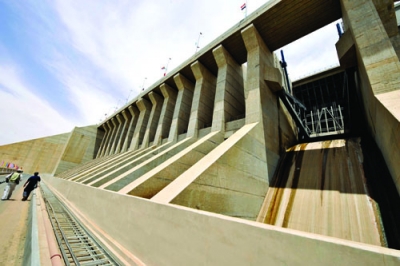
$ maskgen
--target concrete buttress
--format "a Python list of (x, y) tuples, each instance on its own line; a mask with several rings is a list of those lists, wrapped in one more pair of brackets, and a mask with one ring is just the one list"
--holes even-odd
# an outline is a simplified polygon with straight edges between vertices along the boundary
[(106, 121), (108, 122), (106, 123), (109, 129), (109, 133), (110, 132), (105, 144), (106, 145), (103, 151), (102, 157), (103, 156), (107, 156), (108, 155), (108, 151), (110, 147), (115, 127), (114, 129), (111, 125), (111, 120), (108, 120), (110, 121)]
[(112, 145), (110, 152), (110, 154), (114, 154), (118, 152), (117, 151), (116, 149), (121, 137), (121, 132), (122, 126), (121, 115), (119, 114), (116, 115), (117, 125), (117, 129), (115, 134), (115, 138)]
[(109, 131), (105, 123), (104, 125), (103, 123), (102, 127), (104, 128), (105, 132), (104, 136), (100, 145), (100, 147), (96, 156), (96, 158), (102, 157), (101, 156), (102, 152), (104, 149), (105, 144), (109, 134)]
[(218, 71), (216, 91), (212, 127), (212, 131), (225, 131), (225, 123), (236, 119), (242, 115), (244, 118), (245, 108), (243, 78), (242, 68), (232, 57), (226, 49), (221, 45), (220, 45), (212, 51), (218, 66)]
[(112, 149), (114, 145), (117, 134), (118, 126), (117, 126), (115, 121), (116, 119), (116, 117), (113, 117), (111, 120), (112, 128), (112, 132), (108, 146), (107, 145), (106, 155), (108, 155), (112, 154)]
[(172, 88), (166, 84), (162, 84), (160, 87), (162, 93), (164, 98), (164, 102), (163, 103), (160, 117), (155, 136), (153, 143), (154, 145), (158, 145), (161, 144), (162, 139), (163, 139), (167, 138), (171, 127), (172, 120), (174, 109), (174, 107), (176, 103), (177, 94), (176, 90)]
[(124, 121), (123, 126), (121, 131), (120, 136), (116, 149), (115, 153), (120, 153), (125, 140), (128, 128), (129, 116), (125, 110), (122, 111), (122, 115), (124, 119)]
[(196, 79), (192, 105), (188, 129), (187, 133), (187, 137), (198, 137), (198, 130), (204, 128), (211, 127), (213, 111), (214, 107), (214, 103), (216, 84), (216, 77), (204, 66), (198, 61), (191, 64), (191, 68)]
[(186, 78), (181, 74), (178, 74), (174, 76), (174, 80), (178, 88), (178, 93), (175, 107), (170, 130), (169, 135), (168, 141), (175, 142), (180, 134), (187, 132), (188, 126), (189, 124), (190, 112), (192, 104), (194, 87), (195, 85)]
[[(400, 109), (398, 108), (400, 100), (400, 63), (386, 30), (376, 9), (374, 3), (377, 1), (366, 0), (356, 1), (341, 0), (342, 11), (345, 28), (351, 32), (357, 51), (357, 60), (360, 73), (360, 88), (366, 117), (370, 131), (380, 149), (395, 183), (398, 191), (400, 193), (400, 147)], [(373, 23), (373, 27), (365, 22)]]
[(141, 147), (142, 148), (148, 147), (150, 142), (151, 142), (155, 139), (154, 138), (156, 131), (161, 112), (163, 100), (161, 96), (154, 92), (150, 92), (149, 95), (150, 100), (152, 104), (151, 110), (146, 130)]
[(147, 100), (143, 98), (139, 98), (136, 104), (140, 112), (138, 119), (138, 120), (134, 133), (131, 144), (129, 149), (132, 150), (136, 150), (142, 142), (147, 126), (149, 119), (151, 108), (151, 103)]
[(133, 107), (132, 105), (128, 107), (129, 112), (131, 116), (131, 117), (127, 131), (126, 137), (121, 152), (124, 152), (128, 150), (132, 139), (139, 115), (139, 113), (138, 109), (134, 106)]
[(279, 141), (279, 128), (276, 123), (278, 120), (278, 98), (268, 87), (265, 81), (265, 69), (268, 67), (274, 67), (274, 59), (273, 55), (263, 41), (254, 25), (250, 25), (242, 31), (242, 35), (247, 51), (247, 78), (245, 86), (246, 108), (246, 124), (254, 123), (258, 123), (257, 128), (248, 133), (259, 142), (261, 149), (265, 149), (266, 153), (265, 159), (268, 165), (268, 177), (270, 182), (271, 180), (279, 159), (280, 144)]

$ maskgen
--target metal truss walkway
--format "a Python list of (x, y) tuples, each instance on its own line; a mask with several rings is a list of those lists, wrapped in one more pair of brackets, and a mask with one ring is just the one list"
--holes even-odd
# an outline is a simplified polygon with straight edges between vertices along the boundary
[(350, 122), (349, 85), (348, 76), (346, 71), (341, 71), (332, 75), (315, 80), (310, 81), (295, 88), (291, 88), (286, 69), (286, 62), (282, 61), (281, 64), (283, 72), (286, 77), (284, 87), (277, 93), (291, 115), (297, 126), (299, 133), (299, 139), (307, 140), (334, 135), (342, 135), (348, 132)]

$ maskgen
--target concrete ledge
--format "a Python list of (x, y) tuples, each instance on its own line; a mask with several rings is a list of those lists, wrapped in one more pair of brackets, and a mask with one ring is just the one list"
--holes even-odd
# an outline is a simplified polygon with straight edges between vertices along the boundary
[(336, 44), (336, 49), (340, 64), (342, 68), (348, 68), (356, 65), (357, 63), (356, 51), (354, 41), (353, 39), (350, 31), (346, 31), (342, 36)]
[(42, 265), (40, 259), (38, 226), (37, 211), (36, 196), (36, 192), (32, 192), (30, 205), (30, 209), (28, 217), (28, 222), (27, 235), (26, 239), (24, 252), (23, 265), (30, 265), (34, 266), (38, 265)]

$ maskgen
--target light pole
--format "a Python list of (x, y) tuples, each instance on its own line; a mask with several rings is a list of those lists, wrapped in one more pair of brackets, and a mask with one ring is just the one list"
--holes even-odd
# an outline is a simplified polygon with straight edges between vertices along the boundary
[(198, 48), (200, 48), (199, 43), (201, 35), (202, 37), (202, 32), (199, 33), (198, 41), (196, 43), (196, 48), (195, 53), (196, 53)]

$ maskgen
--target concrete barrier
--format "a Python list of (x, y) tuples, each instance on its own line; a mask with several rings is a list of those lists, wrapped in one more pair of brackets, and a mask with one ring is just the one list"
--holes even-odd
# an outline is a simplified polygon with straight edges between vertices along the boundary
[(71, 203), (89, 219), (94, 222), (106, 234), (113, 237), (114, 241), (134, 254), (148, 265), (305, 265), (354, 265), (400, 265), (400, 251), (329, 237), (288, 229), (196, 210), (174, 205), (159, 204), (145, 199), (115, 193), (52, 177), (45, 177), (45, 182), (64, 200)]

